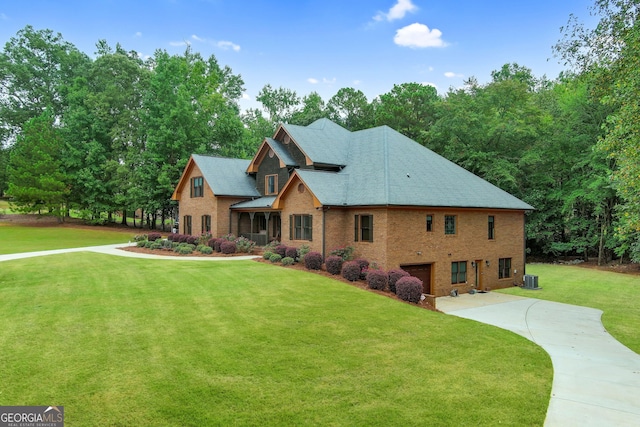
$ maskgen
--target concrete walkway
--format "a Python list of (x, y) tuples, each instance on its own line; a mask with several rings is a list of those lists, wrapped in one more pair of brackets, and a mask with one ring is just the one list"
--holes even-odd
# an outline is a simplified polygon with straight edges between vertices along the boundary
[(131, 246), (135, 246), (135, 243), (123, 243), (119, 244), (97, 246), (77, 248), (72, 248), (33, 252), (10, 254), (0, 255), (0, 262), (4, 261), (28, 258), (39, 256), (53, 255), (58, 254), (74, 252), (93, 252), (133, 258), (176, 260), (182, 261), (184, 260), (193, 261), (215, 261), (248, 260), (256, 258), (256, 255), (252, 255), (228, 257), (214, 257), (178, 256), (157, 255), (133, 252), (125, 251), (117, 248)]
[(547, 351), (552, 360), (554, 372), (551, 397), (544, 426), (640, 426), (640, 356), (617, 341), (607, 332), (601, 322), (602, 311), (590, 308), (490, 292), (490, 293), (437, 298), (436, 307), (445, 313), (496, 326), (516, 333), (532, 341)]

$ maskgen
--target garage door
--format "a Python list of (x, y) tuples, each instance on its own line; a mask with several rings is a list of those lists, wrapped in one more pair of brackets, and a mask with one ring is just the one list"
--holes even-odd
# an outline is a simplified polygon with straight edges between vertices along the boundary
[(422, 264), (418, 265), (405, 265), (400, 267), (406, 271), (412, 276), (419, 278), (423, 283), (423, 293), (428, 294), (432, 294), (431, 281), (431, 272), (432, 264)]

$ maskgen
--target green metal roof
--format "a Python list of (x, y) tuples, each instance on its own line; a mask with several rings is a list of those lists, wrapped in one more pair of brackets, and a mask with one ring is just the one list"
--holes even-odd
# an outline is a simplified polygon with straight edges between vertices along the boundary
[(251, 160), (224, 158), (220, 157), (199, 155), (193, 154), (192, 158), (202, 173), (204, 178), (216, 196), (260, 197), (260, 193), (256, 190), (255, 179), (251, 177), (245, 172)]
[(347, 165), (348, 145), (349, 139), (351, 132), (347, 130), (327, 119), (320, 119), (307, 126), (303, 126), (284, 124), (283, 126), (298, 146), (315, 164), (339, 165)]
[(262, 197), (255, 199), (236, 203), (231, 205), (231, 209), (246, 209), (267, 208), (271, 208), (276, 198), (275, 196), (270, 196), (268, 197)]

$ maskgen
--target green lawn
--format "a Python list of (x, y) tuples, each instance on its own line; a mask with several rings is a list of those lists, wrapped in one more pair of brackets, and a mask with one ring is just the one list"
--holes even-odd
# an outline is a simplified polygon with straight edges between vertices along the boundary
[(0, 404), (5, 405), (64, 405), (67, 426), (117, 425), (154, 426), (252, 425), (257, 426), (315, 425), (384, 426), (436, 425), (467, 426), (523, 425), (540, 426), (544, 422), (552, 381), (551, 359), (540, 347), (515, 334), (483, 324), (418, 308), (317, 275), (250, 261), (200, 262), (129, 259), (92, 253), (74, 253), (0, 263)]
[(598, 270), (581, 267), (544, 264), (528, 264), (527, 269), (527, 274), (539, 275), (539, 285), (543, 289), (534, 291), (517, 288), (511, 288), (499, 291), (506, 293), (595, 308), (603, 310), (602, 322), (609, 333), (636, 353), (640, 353), (640, 311), (637, 306), (640, 299), (640, 276)]
[(18, 253), (36, 251), (111, 244), (128, 242), (136, 234), (136, 230), (112, 230), (104, 228), (94, 228), (42, 227), (18, 226), (0, 222), (0, 254)]

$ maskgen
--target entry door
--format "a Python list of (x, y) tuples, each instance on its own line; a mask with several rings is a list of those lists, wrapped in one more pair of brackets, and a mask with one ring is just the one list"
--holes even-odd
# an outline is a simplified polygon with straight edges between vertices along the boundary
[(483, 261), (481, 260), (475, 260), (475, 279), (476, 289), (479, 290), (484, 290), (483, 285), (483, 279), (482, 267)]
[(406, 271), (412, 276), (416, 277), (423, 282), (423, 293), (428, 294), (432, 294), (431, 279), (431, 270), (432, 264), (422, 264), (416, 265), (401, 266), (402, 269)]

